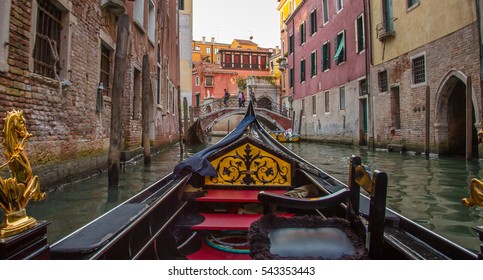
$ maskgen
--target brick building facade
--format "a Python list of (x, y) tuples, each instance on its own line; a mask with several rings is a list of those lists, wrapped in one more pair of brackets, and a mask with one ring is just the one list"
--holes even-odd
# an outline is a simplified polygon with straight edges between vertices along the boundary
[[(178, 140), (178, 122), (179, 54), (177, 36), (177, 8), (176, 1), (63, 0), (8, 0), (3, 2), (0, 17), (4, 31), (0, 37), (2, 49), (0, 53), (0, 116), (13, 109), (23, 110), (27, 121), (27, 128), (34, 136), (28, 140), (26, 149), (34, 171), (40, 177), (42, 188), (46, 189), (107, 169), (107, 152), (109, 148), (112, 86), (114, 77), (114, 59), (116, 48), (116, 30), (118, 14), (126, 12), (130, 19), (130, 31), (127, 69), (125, 76), (122, 123), (122, 143), (123, 159), (127, 159), (141, 152), (141, 132), (142, 62), (144, 54), (149, 56), (153, 101), (149, 109), (151, 146), (158, 147), (170, 144)], [(55, 43), (51, 49), (49, 43)], [(2, 170), (2, 175), (9, 170)]]

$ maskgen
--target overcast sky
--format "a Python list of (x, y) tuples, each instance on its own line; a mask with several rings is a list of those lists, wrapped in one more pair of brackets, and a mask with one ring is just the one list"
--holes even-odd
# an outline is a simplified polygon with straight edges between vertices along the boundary
[(193, 40), (200, 41), (204, 35), (209, 42), (213, 36), (216, 42), (230, 44), (235, 39), (244, 39), (248, 40), (250, 36), (253, 36), (253, 41), (261, 47), (268, 48), (273, 48), (280, 45), (279, 14), (277, 10), (278, 2), (275, 0), (193, 0)]

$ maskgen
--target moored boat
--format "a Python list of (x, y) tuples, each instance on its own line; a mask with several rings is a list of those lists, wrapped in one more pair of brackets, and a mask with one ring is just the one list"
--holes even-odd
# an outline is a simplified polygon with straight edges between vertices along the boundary
[(250, 103), (245, 117), (233, 131), (219, 142), (177, 165), (173, 173), (165, 177), (122, 204), (52, 245), (50, 249), (51, 258), (58, 259), (251, 259), (478, 259), (478, 255), (415, 223), (385, 206), (388, 175), (382, 171), (369, 172), (357, 156), (351, 156), (348, 183), (342, 182), (298, 156), (274, 139), (258, 123), (252, 105)]
[(285, 143), (287, 142), (292, 143), (296, 143), (300, 141), (300, 136), (297, 134), (292, 134), (292, 130), (290, 129), (286, 130), (288, 131), (277, 130), (273, 130), (268, 133), (272, 136), (272, 137), (280, 142)]

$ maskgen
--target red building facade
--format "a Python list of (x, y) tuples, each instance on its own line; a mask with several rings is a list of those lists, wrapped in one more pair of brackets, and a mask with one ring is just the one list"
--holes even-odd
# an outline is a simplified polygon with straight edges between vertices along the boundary
[(364, 98), (365, 91), (366, 63), (366, 44), (364, 34), (365, 26), (363, 1), (348, 1), (308, 0), (301, 3), (294, 12), (286, 21), (286, 32), (288, 37), (287, 56), (288, 66), (286, 70), (288, 77), (287, 93), (293, 97), (293, 108), (297, 118), (301, 118), (301, 126), (297, 128), (304, 137), (311, 138), (323, 138), (327, 140), (333, 139), (337, 141), (343, 140), (348, 142), (361, 141), (365, 136), (363, 121), (359, 122), (360, 116), (364, 116), (364, 111), (367, 107), (366, 102), (358, 97)]

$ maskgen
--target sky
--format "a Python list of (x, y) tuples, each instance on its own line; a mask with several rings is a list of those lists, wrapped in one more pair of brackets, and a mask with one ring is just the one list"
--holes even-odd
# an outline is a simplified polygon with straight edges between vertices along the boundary
[(249, 36), (253, 36), (253, 42), (257, 43), (259, 47), (268, 48), (273, 48), (280, 45), (279, 13), (277, 10), (278, 2), (275, 0), (193, 0), (193, 40), (201, 41), (204, 35), (209, 42), (213, 36), (216, 42), (230, 44), (235, 39), (244, 39), (249, 40)]

